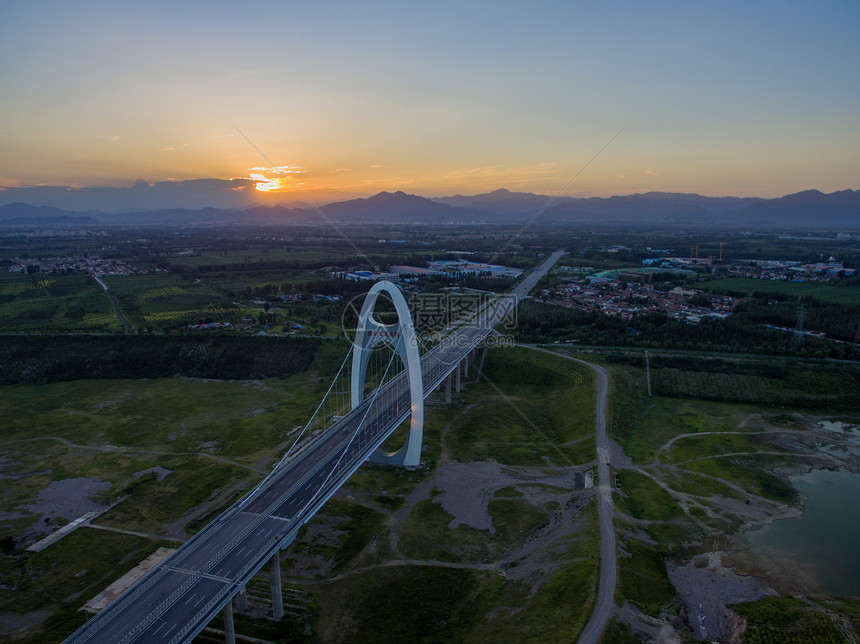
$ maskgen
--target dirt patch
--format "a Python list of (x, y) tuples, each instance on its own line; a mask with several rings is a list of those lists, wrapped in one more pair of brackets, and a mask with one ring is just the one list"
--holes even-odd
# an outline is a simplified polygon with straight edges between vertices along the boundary
[(786, 552), (775, 548), (766, 548), (761, 552), (754, 552), (747, 550), (741, 550), (725, 553), (723, 560), (724, 566), (731, 566), (738, 574), (747, 576), (761, 585), (772, 588), (781, 595), (795, 596), (799, 595), (808, 596), (824, 595), (822, 589), (813, 568)]
[(726, 605), (743, 601), (754, 601), (766, 596), (776, 594), (774, 590), (760, 584), (759, 580), (746, 576), (740, 576), (733, 570), (724, 566), (722, 556), (726, 553), (715, 552), (697, 556), (684, 565), (676, 565), (668, 564), (667, 568), (670, 580), (687, 607), (688, 624), (696, 637), (708, 641), (723, 640), (732, 630), (728, 620), (729, 614)]
[(53, 481), (39, 493), (38, 500), (26, 509), (32, 514), (39, 515), (39, 519), (29, 527), (22, 537), (23, 542), (32, 541), (47, 531), (51, 532), (60, 527), (61, 523), (55, 520), (61, 518), (71, 521), (87, 513), (101, 509), (105, 504), (92, 498), (96, 494), (110, 490), (112, 483), (91, 477), (81, 477), (57, 481)]
[[(454, 517), (448, 527), (453, 529), (462, 524), (480, 530), (496, 531), (487, 508), (497, 489), (531, 483), (570, 489), (572, 485), (572, 472), (566, 471), (549, 473), (539, 470), (506, 467), (494, 462), (479, 462), (469, 463), (447, 462), (438, 467), (431, 483), (442, 492), (440, 499), (442, 507)], [(566, 502), (568, 494), (548, 494), (533, 486), (522, 486), (524, 500), (536, 505), (552, 500)]]
[(52, 482), (40, 492), (38, 500), (29, 508), (31, 512), (53, 518), (61, 517), (72, 520), (86, 513), (101, 508), (103, 504), (92, 499), (95, 494), (107, 491), (112, 487), (110, 482), (91, 477), (80, 477)]

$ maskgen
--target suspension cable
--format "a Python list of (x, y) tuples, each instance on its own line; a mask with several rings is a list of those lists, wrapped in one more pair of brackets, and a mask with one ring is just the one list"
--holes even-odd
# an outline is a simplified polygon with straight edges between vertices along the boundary
[[(324, 481), (320, 485), (311, 498), (295, 516), (300, 516), (316, 499), (323, 490), (339, 466), (349, 449), (353, 441), (361, 430), (368, 415), (375, 402), (377, 397), (382, 389), (382, 384), (375, 390), (372, 398), (355, 430), (351, 435), (346, 445), (335, 463), (330, 470)], [(392, 354), (382, 378), (381, 382), (384, 381), (391, 365), (397, 355), (397, 351), (392, 351)]]
[(284, 455), (275, 466), (272, 471), (277, 470), (289, 456), (307, 430), (311, 425), (337, 382), (353, 351), (355, 345), (351, 344), (350, 348), (336, 375), (323, 398), (317, 407), (313, 415), (302, 430), (299, 435)]

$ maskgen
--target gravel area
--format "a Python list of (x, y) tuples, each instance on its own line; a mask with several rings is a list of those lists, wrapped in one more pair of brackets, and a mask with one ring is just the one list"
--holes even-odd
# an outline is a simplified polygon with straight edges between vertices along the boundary
[[(481, 530), (487, 530), (492, 533), (496, 532), (487, 508), (496, 490), (509, 486), (518, 486), (527, 501), (536, 502), (539, 496), (523, 484), (534, 483), (570, 489), (572, 485), (572, 473), (568, 471), (559, 473), (548, 473), (535, 469), (519, 468), (513, 469), (494, 462), (483, 462), (469, 463), (447, 462), (438, 467), (432, 482), (442, 493), (440, 500), (442, 507), (454, 517), (448, 526), (453, 529), (462, 524)], [(545, 491), (540, 493), (539, 499), (544, 502), (551, 500)], [(570, 495), (566, 494), (561, 496), (565, 501)]]
[(709, 641), (722, 641), (731, 633), (727, 623), (728, 612), (725, 605), (745, 601), (754, 601), (766, 596), (776, 594), (772, 589), (761, 587), (756, 580), (750, 577), (738, 575), (732, 570), (723, 566), (721, 553), (714, 552), (694, 558), (689, 564), (681, 566), (667, 566), (669, 577), (677, 592), (687, 605), (689, 626), (696, 637)]
[(38, 500), (28, 508), (30, 512), (40, 516), (39, 520), (25, 533), (23, 540), (27, 541), (44, 533), (44, 528), (52, 524), (55, 518), (61, 517), (71, 521), (87, 513), (102, 508), (104, 504), (93, 500), (93, 496), (99, 492), (108, 491), (111, 487), (111, 483), (92, 477), (79, 477), (52, 482), (39, 493)]
[(81, 477), (51, 482), (45, 489), (40, 492), (38, 500), (30, 507), (30, 511), (50, 518), (63, 517), (68, 520), (72, 520), (88, 512), (100, 509), (104, 504), (93, 500), (92, 496), (99, 492), (106, 491), (111, 488), (111, 483), (92, 477)]

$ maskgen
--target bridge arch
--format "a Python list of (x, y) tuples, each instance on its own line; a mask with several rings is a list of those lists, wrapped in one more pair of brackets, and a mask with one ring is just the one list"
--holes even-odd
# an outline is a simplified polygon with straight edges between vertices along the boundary
[[(411, 419), (406, 443), (396, 452), (386, 453), (380, 447), (369, 457), (371, 461), (411, 467), (419, 465), (422, 444), (424, 411), (422, 370), (417, 338), (408, 304), (397, 286), (390, 281), (379, 281), (371, 288), (366, 297), (359, 316), (351, 369), (351, 405), (353, 410), (363, 402), (363, 394), (369, 358), (373, 348), (380, 342), (386, 342), (392, 345), (405, 367), (410, 391)], [(396, 324), (384, 325), (374, 318), (373, 313), (378, 297), (383, 291), (389, 296), (394, 304), (398, 319)]]

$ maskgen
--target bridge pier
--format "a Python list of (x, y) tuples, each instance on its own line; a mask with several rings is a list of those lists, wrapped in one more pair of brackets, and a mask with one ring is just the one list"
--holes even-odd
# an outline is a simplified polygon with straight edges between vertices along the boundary
[(239, 611), (247, 611), (248, 607), (247, 594), (247, 589), (244, 585), (236, 596), (236, 606)]
[(451, 404), (452, 400), (452, 374), (450, 374), (446, 377), (445, 384), (446, 391), (445, 394), (445, 400), (446, 404)]
[(462, 363), (464, 373), (463, 374), (466, 379), (469, 375), (469, 368), (471, 353), (467, 354)]
[(224, 624), (225, 638), (226, 644), (236, 644), (233, 616), (232, 607), (232, 602), (226, 604), (223, 610)]
[(270, 560), (270, 581), (272, 604), (272, 610), (274, 619), (279, 620), (283, 619), (283, 603), (281, 581), (281, 575), (279, 553), (276, 552)]
[(455, 370), (455, 389), (457, 393), (461, 393), (461, 366), (459, 362)]

